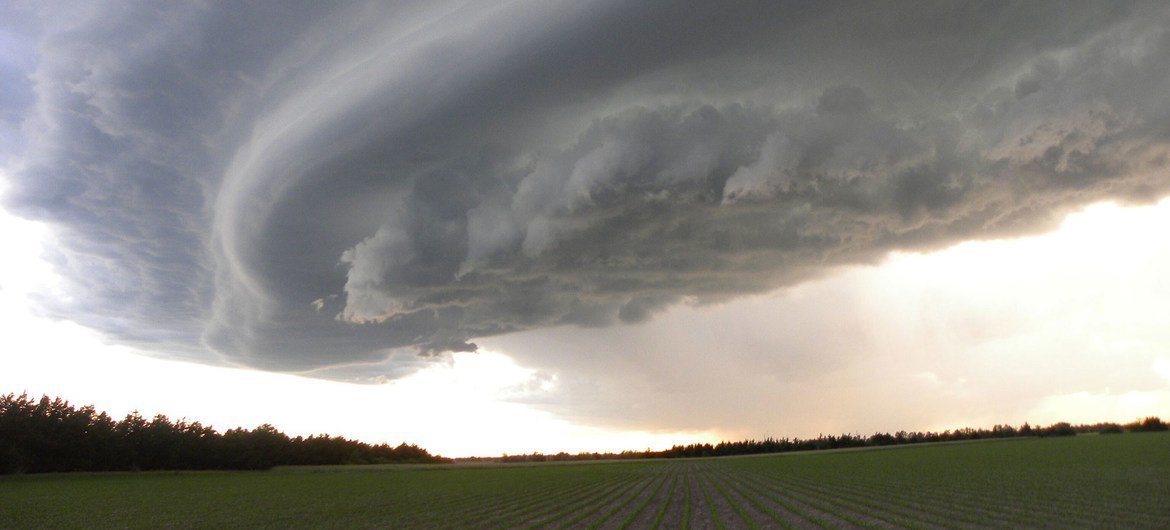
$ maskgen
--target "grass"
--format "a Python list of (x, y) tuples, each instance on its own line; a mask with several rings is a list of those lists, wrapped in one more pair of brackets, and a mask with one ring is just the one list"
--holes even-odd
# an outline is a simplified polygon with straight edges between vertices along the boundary
[[(362, 468), (287, 468), (264, 472), (176, 472), (31, 475), (0, 477), (0, 527), (250, 527), (508, 527), (544, 523), (585, 527), (603, 522), (638, 528), (673, 520), (686, 525), (696, 516), (737, 527), (772, 524), (771, 518), (785, 517), (782, 526), (821, 525), (837, 520), (867, 526), (890, 523), (900, 526), (1047, 526), (1170, 527), (1170, 433), (1131, 433), (1126, 435), (1014, 440), (682, 461), (644, 461), (573, 465), (488, 466), (429, 466)], [(703, 512), (692, 511), (691, 483), (706, 503)], [(734, 520), (718, 521), (719, 510), (740, 516)]]

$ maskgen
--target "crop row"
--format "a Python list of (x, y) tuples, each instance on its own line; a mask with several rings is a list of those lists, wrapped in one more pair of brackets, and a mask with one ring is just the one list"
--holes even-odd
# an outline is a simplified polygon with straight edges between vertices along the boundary
[(175, 526), (469, 528), (897, 528), (1088, 527), (1170, 528), (1170, 434), (1128, 434), (1120, 436), (1078, 436), (1070, 439), (1026, 440), (736, 458), (634, 461), (603, 463), (516, 465), (448, 465), (396, 468), (292, 468), (261, 472), (65, 474), (0, 478), (0, 527), (92, 527), (151, 528)]
[(597, 480), (577, 482), (570, 487), (534, 487), (522, 494), (506, 495), (489, 492), (448, 509), (400, 522), (407, 526), (458, 526), (524, 528), (830, 528), (853, 527), (892, 528), (980, 528), (1062, 523), (1077, 525), (1164, 527), (1170, 523), (1170, 510), (1121, 509), (1127, 500), (1074, 488), (1066, 492), (1028, 489), (1028, 477), (1013, 477), (1024, 485), (1005, 487), (972, 473), (942, 484), (929, 480), (916, 481), (903, 472), (873, 473), (871, 469), (849, 474), (848, 462), (810, 467), (815, 473), (798, 466), (780, 466), (789, 459), (747, 458), (644, 463)]

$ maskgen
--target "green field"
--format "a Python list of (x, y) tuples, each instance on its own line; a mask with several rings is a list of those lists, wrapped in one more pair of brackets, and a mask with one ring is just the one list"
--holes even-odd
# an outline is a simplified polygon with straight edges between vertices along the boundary
[(1115, 527), (1170, 528), (1170, 433), (1133, 433), (1121, 435), (1084, 435), (1070, 438), (1024, 439), (714, 459), (596, 463), (477, 466), (456, 465), (355, 468), (292, 468), (253, 472), (216, 472), (67, 474), (0, 477), (0, 528), (17, 527), (473, 527), (725, 528), (756, 527)]

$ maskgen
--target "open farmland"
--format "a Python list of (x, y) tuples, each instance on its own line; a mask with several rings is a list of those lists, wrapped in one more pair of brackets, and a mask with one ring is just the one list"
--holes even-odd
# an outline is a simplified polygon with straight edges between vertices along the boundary
[(1170, 527), (1170, 432), (1012, 440), (734, 458), (600, 463), (476, 466), (453, 465), (351, 468), (287, 468), (264, 472), (219, 472), (64, 474), (0, 478), (0, 527), (158, 527), (162, 526), (335, 527), (595, 527), (599, 528), (876, 527), (986, 527), (1053, 526)]

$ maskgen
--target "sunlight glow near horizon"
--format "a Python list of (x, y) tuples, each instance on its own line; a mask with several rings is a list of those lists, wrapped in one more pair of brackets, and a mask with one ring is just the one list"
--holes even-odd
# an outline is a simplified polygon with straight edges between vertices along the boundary
[[(890, 330), (891, 343), (913, 343), (911, 337), (950, 328), (952, 336), (936, 337), (936, 343), (950, 343), (988, 366), (968, 365), (977, 370), (992, 366), (1014, 376), (1021, 373), (1093, 386), (1044, 396), (1026, 410), (1026, 419), (1034, 423), (1132, 421), (1146, 415), (1170, 415), (1170, 329), (1167, 325), (1170, 282), (1165, 273), (1170, 267), (1170, 198), (1151, 206), (1125, 207), (1112, 203), (1094, 204), (1068, 216), (1054, 232), (1025, 238), (966, 242), (935, 253), (893, 253), (876, 271), (887, 280), (870, 284), (884, 292), (883, 300), (907, 301), (919, 305), (916, 318), (888, 319), (911, 328)], [(998, 374), (985, 372), (942, 380), (935, 373), (924, 371), (929, 386), (959, 393), (971, 377), (993, 378)], [(930, 426), (934, 430), (992, 424), (998, 420), (986, 417), (957, 418)], [(912, 284), (928, 286), (912, 294), (922, 298), (912, 301), (888, 291)], [(958, 301), (962, 307), (940, 307), (934, 316), (920, 310), (934, 302), (952, 304)], [(891, 312), (909, 312), (906, 307), (886, 307)], [(1143, 375), (1140, 362), (1151, 358)], [(1039, 352), (1030, 357), (1019, 352)], [(1073, 373), (1088, 367), (1092, 372)]]
[[(873, 332), (889, 347), (866, 362), (890, 363), (919, 385), (906, 392), (963, 393), (966, 382), (991, 378), (987, 366), (954, 362), (941, 369), (927, 351), (910, 351), (929, 334), (933, 344), (951, 344), (1000, 369), (1084, 380), (1098, 374), (1068, 374), (1059, 365), (1106, 367), (1136, 356), (1153, 359), (1147, 378), (1131, 382), (1111, 380), (1101, 373), (1101, 384), (1088, 388), (1071, 383), (1069, 391), (1016, 403), (1009, 387), (1002, 389), (1003, 411), (994, 414), (957, 411), (952, 419), (920, 418), (921, 429), (983, 427), (1021, 415), (1034, 423), (1128, 421), (1144, 415), (1170, 414), (1170, 331), (1152, 331), (1165, 316), (1170, 290), (1162, 265), (1169, 263), (1170, 199), (1153, 206), (1132, 208), (1100, 203), (1072, 215), (1053, 233), (1019, 239), (964, 243), (932, 254), (894, 253), (880, 266), (856, 268), (844, 273), (882, 305), (863, 309), (882, 317)], [(61, 296), (49, 267), (39, 256), (53, 244), (51, 232), (42, 225), (0, 213), (0, 228), (9, 238), (10, 258), (0, 264), (0, 315), (8, 324), (0, 360), (0, 392), (58, 395), (78, 405), (93, 404), (117, 417), (135, 409), (147, 416), (162, 412), (173, 419), (184, 417), (223, 429), (269, 423), (291, 435), (326, 433), (374, 442), (411, 442), (444, 456), (495, 455), (502, 453), (608, 451), (667, 447), (676, 443), (711, 442), (736, 435), (715, 429), (678, 432), (609, 429), (574, 423), (525, 400), (526, 389), (535, 383), (542, 394), (556, 394), (555, 381), (533, 381), (534, 370), (519, 365), (503, 351), (457, 354), (403, 378), (380, 386), (345, 383), (282, 374), (157, 359), (105, 341), (96, 333), (69, 322), (49, 320), (34, 313), (29, 298), (35, 294)], [(1066, 359), (1020, 357), (1016, 352), (1032, 348), (1048, 351), (1061, 336), (1071, 344), (1093, 346), (1080, 352), (1069, 347)], [(936, 314), (922, 312), (933, 300), (962, 307), (939, 306)], [(1096, 328), (1114, 340), (1093, 345)], [(906, 285), (926, 286), (903, 296)], [(938, 336), (940, 329), (952, 331), (955, 336)], [(776, 431), (778, 437), (804, 434)], [(814, 284), (847, 280), (833, 277)], [(826, 417), (835, 404), (824, 403)], [(845, 423), (842, 432), (858, 429)]]

